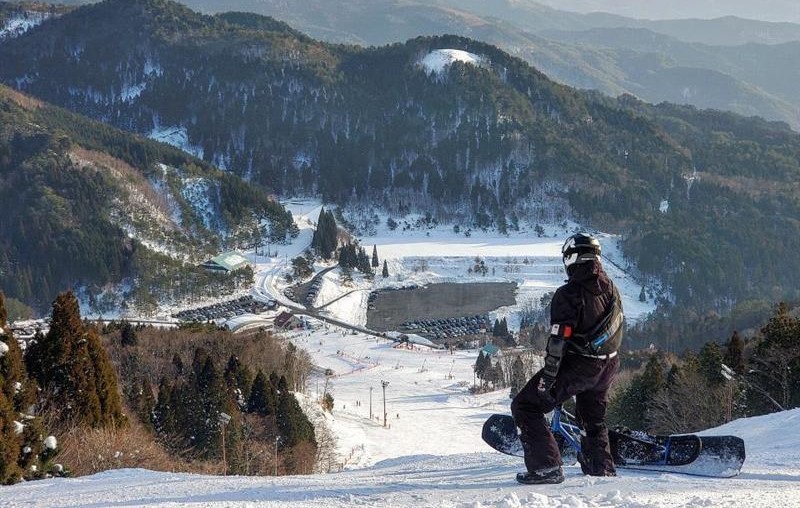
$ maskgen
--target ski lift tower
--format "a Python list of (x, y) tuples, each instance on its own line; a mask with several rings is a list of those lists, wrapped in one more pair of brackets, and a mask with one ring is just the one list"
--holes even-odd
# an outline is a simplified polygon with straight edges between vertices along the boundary
[(383, 395), (384, 417), (384, 425), (382, 426), (386, 427), (387, 425), (386, 398), (385, 395), (386, 388), (389, 384), (389, 382), (387, 381), (382, 380), (381, 385), (383, 389)]

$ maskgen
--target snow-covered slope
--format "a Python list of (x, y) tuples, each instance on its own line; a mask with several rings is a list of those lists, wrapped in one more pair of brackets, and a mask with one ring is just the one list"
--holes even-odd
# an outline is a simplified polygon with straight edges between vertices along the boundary
[(457, 61), (474, 65), (480, 65), (484, 63), (484, 58), (472, 53), (463, 50), (453, 49), (439, 49), (431, 51), (419, 62), (428, 73), (441, 74), (447, 66)]
[[(734, 423), (731, 428), (742, 428), (752, 457), (767, 451), (768, 459), (749, 458), (741, 475), (737, 478), (722, 480), (663, 474), (622, 471), (617, 478), (592, 478), (581, 475), (578, 468), (566, 467), (567, 480), (561, 485), (532, 487), (515, 484), (513, 474), (520, 467), (519, 460), (494, 453), (478, 453), (449, 456), (415, 455), (412, 448), (407, 456), (381, 462), (370, 468), (325, 475), (285, 477), (215, 477), (134, 470), (111, 471), (85, 478), (50, 480), (0, 488), (0, 505), (5, 507), (86, 506), (305, 507), (319, 508), (364, 506), (375, 507), (543, 508), (548, 507), (609, 507), (646, 508), (713, 506), (734, 508), (800, 506), (800, 469), (788, 450), (800, 448), (800, 432), (787, 432), (783, 425), (800, 420), (800, 409), (753, 420), (754, 427), (746, 420)], [(769, 450), (771, 440), (782, 435), (790, 435), (792, 441), (778, 451)], [(424, 440), (424, 425), (416, 436)]]

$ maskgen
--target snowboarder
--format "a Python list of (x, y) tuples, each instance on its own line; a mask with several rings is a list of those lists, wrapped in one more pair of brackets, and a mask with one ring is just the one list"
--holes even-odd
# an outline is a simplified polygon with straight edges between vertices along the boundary
[(597, 239), (587, 234), (579, 233), (568, 238), (562, 248), (563, 261), (568, 277), (567, 282), (556, 291), (551, 302), (551, 329), (544, 366), (512, 400), (511, 409), (514, 420), (519, 429), (527, 472), (517, 474), (517, 482), (528, 484), (561, 483), (564, 479), (559, 448), (544, 416), (557, 406), (575, 395), (577, 416), (586, 434), (581, 438), (582, 452), (579, 459), (584, 474), (596, 476), (614, 476), (616, 472), (609, 445), (609, 438), (605, 420), (608, 391), (619, 365), (617, 350), (622, 339), (623, 312), (619, 293), (602, 267), (600, 260), (601, 246)]

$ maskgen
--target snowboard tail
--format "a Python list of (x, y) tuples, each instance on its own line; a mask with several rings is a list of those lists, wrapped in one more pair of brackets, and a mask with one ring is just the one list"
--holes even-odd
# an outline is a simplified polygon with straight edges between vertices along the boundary
[[(709, 436), (687, 435), (653, 436), (645, 433), (610, 430), (609, 435), (612, 455), (616, 466), (620, 468), (666, 472), (715, 477), (730, 477), (738, 475), (745, 460), (745, 449), (743, 439), (733, 436)], [(482, 438), (489, 446), (505, 454), (522, 457), (524, 452), (515, 423), (510, 415), (494, 414), (486, 421), (482, 430)], [(574, 463), (574, 449), (569, 446), (562, 446), (562, 455), (566, 463)]]

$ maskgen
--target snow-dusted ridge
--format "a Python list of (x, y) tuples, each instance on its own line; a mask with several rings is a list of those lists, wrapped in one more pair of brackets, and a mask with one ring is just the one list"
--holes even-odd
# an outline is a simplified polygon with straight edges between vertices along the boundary
[(53, 15), (46, 12), (26, 11), (15, 15), (8, 19), (4, 26), (0, 26), (0, 41), (4, 39), (17, 37), (34, 27), (40, 24)]
[(463, 50), (453, 49), (437, 49), (432, 51), (420, 60), (420, 65), (425, 69), (428, 74), (441, 74), (451, 64), (455, 62), (461, 62), (478, 66), (486, 64), (486, 59), (478, 55)]

